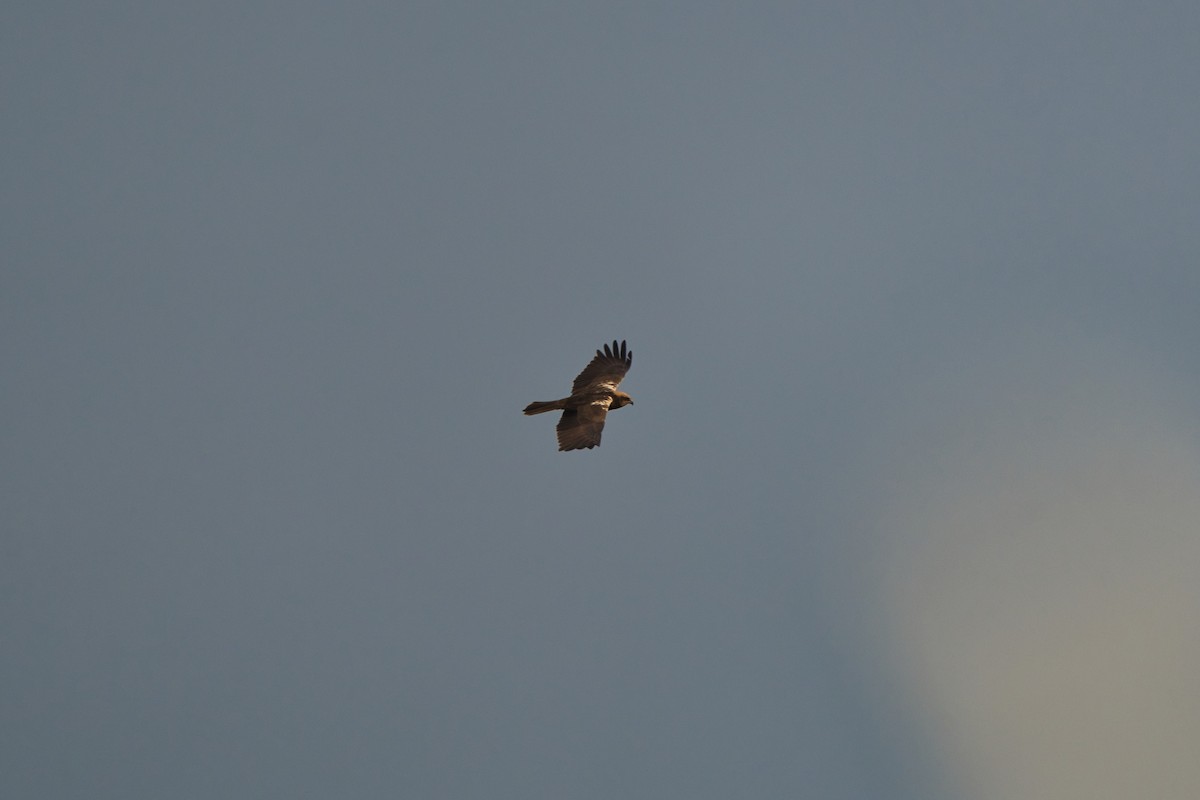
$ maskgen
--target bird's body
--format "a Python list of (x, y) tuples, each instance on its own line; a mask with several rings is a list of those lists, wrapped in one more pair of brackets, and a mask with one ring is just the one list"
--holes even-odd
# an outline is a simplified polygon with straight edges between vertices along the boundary
[(524, 410), (526, 416), (558, 410), (564, 411), (556, 428), (560, 451), (590, 449), (600, 444), (601, 435), (608, 411), (632, 404), (634, 400), (626, 393), (616, 389), (632, 363), (632, 352), (627, 350), (624, 340), (619, 344), (614, 340), (611, 346), (606, 344), (602, 352), (597, 350), (595, 357), (575, 379), (570, 396), (558, 400), (531, 403)]

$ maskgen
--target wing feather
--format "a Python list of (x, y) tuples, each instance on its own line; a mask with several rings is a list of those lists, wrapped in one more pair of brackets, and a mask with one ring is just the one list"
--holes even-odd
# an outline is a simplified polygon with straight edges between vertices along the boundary
[(602, 431), (605, 423), (608, 409), (612, 399), (605, 397), (581, 406), (564, 410), (556, 429), (559, 446), (559, 450), (564, 451), (579, 449), (590, 449), (600, 444)]
[(624, 339), (619, 344), (615, 339), (611, 346), (605, 343), (603, 351), (597, 350), (594, 358), (575, 379), (572, 388), (572, 395), (605, 390), (610, 391), (615, 390), (632, 365), (632, 351), (628, 350)]

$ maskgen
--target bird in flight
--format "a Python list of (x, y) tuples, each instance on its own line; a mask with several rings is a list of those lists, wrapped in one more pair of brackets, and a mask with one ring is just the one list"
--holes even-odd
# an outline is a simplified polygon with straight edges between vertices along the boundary
[(606, 344), (574, 380), (570, 396), (554, 401), (530, 403), (524, 410), (524, 414), (531, 415), (557, 410), (564, 411), (557, 425), (557, 437), (560, 451), (590, 449), (599, 445), (608, 410), (633, 404), (633, 399), (627, 394), (616, 389), (631, 366), (633, 353), (627, 349), (625, 340), (618, 343), (614, 340), (611, 346)]

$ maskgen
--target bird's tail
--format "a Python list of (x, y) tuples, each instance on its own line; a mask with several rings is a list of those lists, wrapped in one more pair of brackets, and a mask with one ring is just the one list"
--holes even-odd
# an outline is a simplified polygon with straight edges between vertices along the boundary
[(559, 410), (565, 408), (565, 398), (560, 400), (544, 402), (534, 402), (529, 404), (524, 410), (524, 415), (533, 415), (550, 411)]

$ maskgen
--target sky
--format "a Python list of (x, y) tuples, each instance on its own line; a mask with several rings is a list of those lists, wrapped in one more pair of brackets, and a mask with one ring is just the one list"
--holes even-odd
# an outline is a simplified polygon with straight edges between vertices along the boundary
[[(658, 3), (264, 2), (70, 4), (15, 2), (1, 31), (0, 404), (0, 796), (16, 798), (887, 798), (891, 800), (1060, 800), (1199, 795), (1200, 619), (1200, 225), (1200, 6), (1173, 2)], [(598, 450), (556, 453), (552, 417), (520, 415), (527, 402), (561, 397), (598, 346), (627, 339), (634, 365), (622, 386), (637, 402), (611, 414)]]

